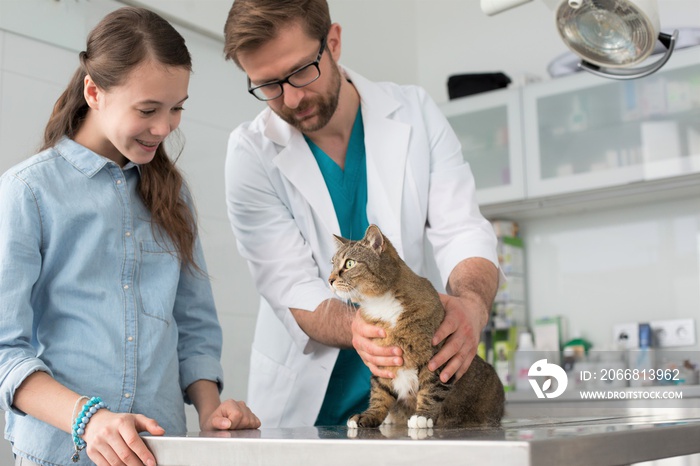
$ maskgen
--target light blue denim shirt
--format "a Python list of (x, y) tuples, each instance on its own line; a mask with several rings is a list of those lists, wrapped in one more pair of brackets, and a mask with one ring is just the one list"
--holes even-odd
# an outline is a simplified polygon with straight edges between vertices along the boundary
[[(13, 408), (13, 394), (27, 376), (36, 371), (46, 371), (65, 386), (84, 396), (100, 396), (114, 412), (141, 413), (156, 420), (169, 435), (185, 433), (184, 388), (199, 379), (216, 381), (222, 387), (222, 369), (220, 363), (222, 338), (208, 277), (181, 267), (169, 240), (154, 237), (149, 214), (138, 193), (139, 168), (130, 162), (124, 168), (65, 137), (54, 148), (41, 152), (14, 167), (0, 177), (0, 408), (6, 411), (6, 438), (12, 442), (14, 453), (44, 465), (69, 465), (74, 446), (70, 435)], [(196, 243), (195, 262), (206, 271), (201, 245)], [(79, 465), (92, 464), (83, 451)]]

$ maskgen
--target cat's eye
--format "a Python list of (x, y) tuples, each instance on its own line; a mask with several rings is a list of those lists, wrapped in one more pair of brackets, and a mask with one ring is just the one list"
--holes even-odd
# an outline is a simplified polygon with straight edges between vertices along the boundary
[(345, 268), (348, 269), (352, 268), (356, 265), (356, 261), (352, 259), (348, 259), (345, 263)]

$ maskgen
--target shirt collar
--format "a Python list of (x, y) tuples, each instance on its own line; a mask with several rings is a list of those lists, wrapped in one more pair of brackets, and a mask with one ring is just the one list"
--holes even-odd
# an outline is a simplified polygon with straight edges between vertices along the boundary
[[(401, 103), (388, 91), (377, 84), (358, 74), (346, 67), (340, 65), (340, 70), (356, 89), (360, 97), (361, 105), (367, 113), (371, 112), (388, 118), (394, 112), (401, 107)], [(264, 132), (265, 136), (277, 144), (283, 146), (287, 146), (295, 135), (299, 131), (284, 121), (268, 106), (265, 110), (267, 112), (264, 117), (266, 119)]]
[[(117, 164), (109, 159), (94, 152), (71, 139), (64, 137), (54, 147), (64, 159), (89, 178), (91, 178), (109, 163)], [(122, 168), (123, 171), (136, 167), (140, 174), (140, 166), (130, 161)]]

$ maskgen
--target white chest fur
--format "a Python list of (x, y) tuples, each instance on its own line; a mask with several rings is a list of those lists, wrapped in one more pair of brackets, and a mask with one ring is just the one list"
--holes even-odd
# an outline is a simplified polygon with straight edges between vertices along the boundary
[(393, 297), (389, 292), (384, 295), (379, 297), (370, 298), (363, 300), (361, 307), (362, 311), (369, 316), (389, 323), (393, 326), (396, 324), (398, 318), (403, 311), (403, 307), (400, 302)]
[(412, 395), (416, 394), (418, 390), (419, 382), (416, 369), (399, 369), (396, 374), (396, 378), (392, 380), (393, 387), (399, 399), (405, 399)]

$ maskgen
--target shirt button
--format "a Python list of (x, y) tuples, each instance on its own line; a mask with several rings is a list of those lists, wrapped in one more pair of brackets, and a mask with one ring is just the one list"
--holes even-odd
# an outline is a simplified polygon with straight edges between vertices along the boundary
[(131, 396), (131, 394), (129, 393), (125, 393), (124, 396), (126, 398), (130, 398)]
[(116, 183), (118, 185), (119, 185), (123, 182), (121, 180), (117, 180)]
[(124, 285), (123, 287), (125, 290), (129, 288), (129, 285)]
[(131, 232), (126, 231), (128, 232), (125, 233), (126, 237), (130, 237), (131, 236)]
[(131, 336), (130, 336), (126, 339), (130, 342), (131, 342), (135, 339)]

